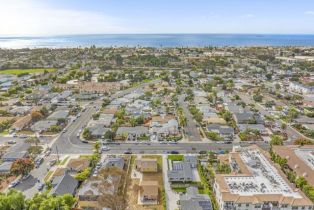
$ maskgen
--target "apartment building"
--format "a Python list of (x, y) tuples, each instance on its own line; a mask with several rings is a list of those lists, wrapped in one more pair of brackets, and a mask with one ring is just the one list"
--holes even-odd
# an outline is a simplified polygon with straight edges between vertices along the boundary
[(229, 153), (227, 161), (228, 161), (232, 169), (232, 174), (220, 174), (216, 175), (214, 186), (214, 190), (220, 210), (302, 210), (308, 210), (313, 209), (313, 204), (303, 193), (292, 186), (288, 181), (283, 173), (273, 165), (266, 152), (255, 146), (245, 148), (237, 147), (234, 148), (233, 152)]

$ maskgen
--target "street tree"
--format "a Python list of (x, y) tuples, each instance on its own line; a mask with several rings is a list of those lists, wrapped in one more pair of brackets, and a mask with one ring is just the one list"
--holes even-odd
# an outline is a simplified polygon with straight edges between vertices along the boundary
[(19, 175), (26, 175), (34, 168), (34, 164), (32, 160), (29, 158), (22, 158), (24, 159), (19, 159), (14, 161), (11, 167), (11, 173), (18, 176)]

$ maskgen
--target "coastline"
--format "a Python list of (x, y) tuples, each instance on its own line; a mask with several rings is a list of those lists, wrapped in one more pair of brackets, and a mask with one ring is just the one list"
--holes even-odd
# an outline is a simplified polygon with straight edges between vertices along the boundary
[(266, 46), (281, 47), (288, 46), (299, 47), (314, 46), (314, 35), (310, 34), (93, 34), (91, 35), (63, 35), (53, 36), (31, 37), (0, 37), (0, 48), (9, 49), (14, 49), (29, 48), (33, 49), (38, 48), (67, 48), (88, 47), (92, 46), (101, 47), (152, 47), (156, 48), (189, 47), (206, 47), (210, 46), (219, 47), (251, 47)]

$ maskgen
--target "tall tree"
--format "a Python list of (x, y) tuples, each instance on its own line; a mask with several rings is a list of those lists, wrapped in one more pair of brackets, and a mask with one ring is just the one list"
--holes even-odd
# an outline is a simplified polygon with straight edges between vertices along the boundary
[(24, 159), (19, 159), (14, 161), (11, 167), (11, 173), (15, 175), (25, 175), (29, 173), (34, 167), (34, 165), (33, 161), (29, 158), (22, 158)]
[(10, 191), (5, 194), (0, 194), (0, 209), (3, 210), (24, 210), (25, 208), (25, 198), (23, 194), (13, 189), (10, 190)]

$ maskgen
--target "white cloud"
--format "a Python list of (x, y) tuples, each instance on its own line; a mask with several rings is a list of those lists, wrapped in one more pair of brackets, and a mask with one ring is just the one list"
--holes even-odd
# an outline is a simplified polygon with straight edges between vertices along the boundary
[(304, 12), (304, 14), (309, 15), (314, 15), (314, 11), (308, 11)]
[(111, 33), (121, 33), (126, 30), (122, 25), (122, 21), (116, 18), (95, 12), (87, 11), (74, 10), (51, 8), (38, 1), (30, 0), (26, 1), (18, 0), (12, 0), (8, 1), (4, 0), (0, 0), (0, 36), (39, 35), (51, 35), (74, 34)]

